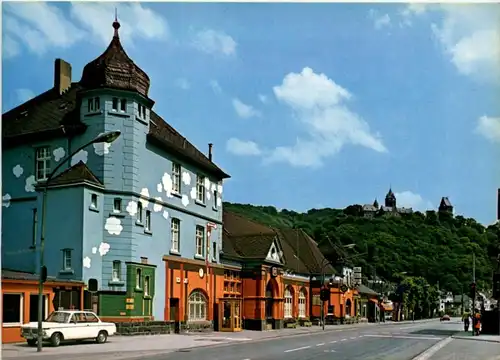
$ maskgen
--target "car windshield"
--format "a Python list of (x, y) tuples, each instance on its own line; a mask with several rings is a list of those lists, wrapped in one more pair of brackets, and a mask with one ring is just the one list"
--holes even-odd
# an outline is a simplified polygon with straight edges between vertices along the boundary
[(65, 312), (60, 312), (56, 311), (56, 312), (51, 313), (45, 321), (48, 322), (63, 323), (67, 323), (70, 316), (70, 314)]

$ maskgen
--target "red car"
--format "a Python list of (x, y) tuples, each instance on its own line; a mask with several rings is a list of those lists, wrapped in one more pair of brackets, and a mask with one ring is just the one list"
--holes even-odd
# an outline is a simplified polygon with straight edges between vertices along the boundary
[(446, 314), (444, 315), (440, 318), (440, 321), (450, 321), (450, 316)]

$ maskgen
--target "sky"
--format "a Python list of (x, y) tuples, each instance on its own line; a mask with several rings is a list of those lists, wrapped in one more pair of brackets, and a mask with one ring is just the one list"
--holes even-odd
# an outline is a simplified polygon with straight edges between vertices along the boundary
[(54, 58), (62, 58), (72, 64), (74, 82), (79, 80), (84, 65), (100, 55), (111, 41), (113, 30), (111, 25), (117, 8), (122, 44), (129, 55), (151, 78), (150, 97), (157, 102), (153, 109), (202, 151), (207, 152), (209, 142), (214, 143), (214, 161), (232, 176), (224, 185), (224, 201), (268, 205), (300, 211), (322, 207), (342, 208), (351, 204), (382, 202), (390, 186), (396, 194), (399, 206), (410, 206), (417, 210), (436, 209), (442, 196), (447, 196), (455, 207), (455, 213), (474, 218), (487, 226), (496, 220), (497, 189), (500, 185), (499, 152), (500, 136), (500, 109), (495, 97), (500, 87), (500, 24), (495, 21), (500, 14), (498, 5), (341, 4), (216, 3), (4, 3), (2, 13), (3, 112), (52, 87)]

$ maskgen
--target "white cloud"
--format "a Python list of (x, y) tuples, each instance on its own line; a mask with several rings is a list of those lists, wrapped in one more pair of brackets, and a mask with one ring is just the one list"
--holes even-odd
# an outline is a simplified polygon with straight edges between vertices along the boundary
[(118, 7), (119, 20), (121, 24), (120, 33), (121, 39), (131, 44), (133, 39), (165, 39), (169, 33), (167, 21), (152, 11), (138, 3), (119, 3), (75, 2), (71, 3), (70, 14), (64, 13), (61, 8), (52, 3), (36, 2), (17, 2), (4, 5), (4, 40), (3, 49), (5, 58), (11, 58), (21, 54), (21, 43), (31, 52), (42, 55), (52, 48), (66, 49), (83, 40), (97, 40), (106, 45), (110, 42), (113, 30), (111, 26), (112, 19), (109, 15), (114, 13), (114, 8)]
[(243, 102), (236, 98), (232, 99), (232, 104), (236, 112), (239, 117), (244, 118), (257, 117), (261, 115), (259, 111), (255, 109), (251, 106), (243, 103)]
[(260, 94), (258, 96), (260, 102), (263, 102), (261, 103), (266, 104), (268, 101), (268, 97), (266, 95)]
[(369, 17), (374, 21), (374, 25), (375, 29), (380, 29), (386, 26), (390, 26), (391, 24), (391, 20), (390, 15), (386, 13), (382, 15), (379, 14), (376, 10), (372, 9), (369, 12)]
[(87, 255), (84, 259), (83, 257), (83, 267), (86, 268), (90, 268), (91, 266), (91, 260)]
[(54, 159), (57, 163), (58, 162), (65, 156), (65, 149), (61, 147), (57, 147), (53, 152)]
[(207, 29), (198, 32), (194, 35), (192, 41), (192, 45), (199, 50), (206, 53), (211, 54), (221, 54), (227, 56), (236, 55), (236, 50), (237, 44), (234, 39), (230, 36), (223, 32), (211, 29)]
[[(98, 249), (100, 256), (104, 256), (105, 255), (109, 252), (110, 248), (110, 244), (105, 242), (101, 242)], [(120, 227), (122, 226), (120, 225), (119, 225)], [(119, 235), (118, 233), (117, 235)], [(120, 231), (121, 233), (121, 230)]]
[(32, 91), (33, 90), (21, 88), (23, 89), (19, 89), (15, 90), (16, 95), (19, 102), (20, 103), (24, 103), (31, 99), (35, 97), (37, 95)]
[(24, 170), (22, 166), (18, 164), (11, 170), (16, 178), (19, 178), (24, 172)]
[(211, 80), (210, 83), (210, 85), (212, 89), (215, 94), (219, 94), (222, 93), (222, 89), (219, 84), (218, 81), (214, 80)]
[(44, 54), (48, 49), (53, 47), (62, 48), (67, 48), (84, 38), (84, 32), (67, 19), (62, 10), (56, 6), (49, 3), (39, 2), (18, 2), (12, 3), (4, 4), (5, 14), (4, 21), (4, 31), (11, 36), (11, 39), (16, 42), (20, 42), (32, 52), (38, 54)]
[(27, 177), (25, 181), (25, 191), (28, 192), (34, 192), (36, 183), (35, 176), (33, 175), (31, 175)]
[(401, 27), (406, 26), (412, 26), (413, 22), (412, 21), (414, 17), (423, 15), (429, 8), (429, 4), (410, 3), (400, 12), (402, 18), (400, 24)]
[[(113, 217), (106, 218), (105, 229), (109, 234), (116, 235), (120, 235), (123, 229), (123, 226), (121, 225), (121, 221), (119, 218)], [(101, 253), (102, 248), (101, 250), (102, 242), (99, 248), (99, 252)]]
[[(93, 146), (95, 154), (102, 156), (109, 153), (109, 150), (111, 146), (111, 143), (104, 142), (100, 142), (98, 143), (94, 143)], [(104, 135), (106, 133), (99, 133), (98, 136)]]
[(493, 142), (500, 142), (500, 117), (494, 118), (496, 117), (481, 116), (478, 120), (475, 130), (476, 133)]
[(82, 149), (79, 152), (72, 156), (71, 161), (71, 166), (74, 166), (80, 162), (80, 161), (86, 164), (88, 160), (88, 153), (87, 151)]
[(440, 18), (437, 22), (431, 24), (431, 30), (436, 39), (451, 62), (462, 75), (470, 76), (479, 80), (492, 81), (498, 81), (500, 74), (500, 24), (498, 20), (500, 15), (500, 8), (495, 4), (459, 4), (447, 5), (432, 5), (416, 7), (414, 5), (403, 10), (403, 19), (410, 24), (413, 17), (429, 12), (437, 13)]
[(147, 208), (149, 204), (149, 200), (148, 200), (150, 196), (149, 189), (147, 188), (142, 188), (140, 194), (141, 195), (145, 197), (146, 198), (140, 198), (140, 200), (139, 200), (142, 204), (143, 208)]
[(190, 185), (191, 181), (191, 177), (189, 173), (190, 172), (183, 172), (182, 175), (182, 182), (186, 185)]
[(405, 191), (401, 192), (394, 192), (397, 200), (397, 206), (400, 207), (412, 208), (415, 210), (421, 211), (423, 212), (427, 210), (432, 210), (433, 206), (431, 202), (425, 199), (421, 195), (411, 192), (413, 191)]
[(187, 79), (183, 78), (180, 78), (176, 80), (176, 84), (179, 88), (183, 90), (187, 90), (190, 89), (190, 85), (191, 85)]
[(133, 201), (129, 201), (127, 205), (126, 210), (130, 216), (134, 216), (137, 214), (138, 210), (138, 204), (137, 202), (132, 200)]
[(7, 193), (8, 194), (5, 194), (2, 198), (2, 206), (6, 207), (6, 208), (10, 207), (11, 195)]
[[(153, 210), (156, 212), (160, 212), (163, 208), (162, 204), (158, 203), (155, 202), (153, 206)], [(163, 201), (161, 197), (156, 197), (155, 199), (160, 202), (162, 202)]]
[(113, 30), (111, 26), (112, 19), (110, 15), (114, 13), (116, 7), (118, 11), (118, 19), (121, 25), (119, 32), (121, 40), (130, 44), (135, 40), (146, 39), (152, 40), (165, 39), (169, 37), (169, 28), (166, 20), (152, 10), (143, 6), (139, 3), (129, 3), (89, 2), (73, 2), (71, 5), (71, 17), (81, 24), (86, 31), (90, 33), (90, 38), (96, 38), (102, 41), (103, 45), (110, 42)]
[(334, 155), (340, 151), (344, 145), (350, 144), (363, 146), (378, 152), (386, 152), (387, 150), (378, 134), (373, 134), (367, 122), (347, 107), (347, 102), (352, 96), (348, 91), (323, 74), (317, 74), (310, 68), (306, 67), (299, 73), (289, 73), (284, 78), (282, 84), (274, 87), (274, 93), (278, 100), (290, 106), (303, 129), (302, 136), (298, 136), (295, 144), (290, 146), (280, 146), (273, 150), (266, 158), (266, 162), (287, 162), (294, 166), (309, 167), (320, 167), (323, 163), (323, 159)]
[(261, 151), (258, 144), (252, 141), (246, 141), (235, 138), (230, 138), (226, 144), (226, 150), (231, 153), (236, 155), (247, 156), (252, 156), (261, 155)]

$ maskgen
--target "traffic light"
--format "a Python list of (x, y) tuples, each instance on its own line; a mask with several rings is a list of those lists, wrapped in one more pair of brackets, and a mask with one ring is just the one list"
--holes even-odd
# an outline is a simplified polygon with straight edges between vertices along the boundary
[(320, 300), (324, 302), (329, 300), (330, 294), (330, 289), (328, 288), (322, 288), (320, 291)]

